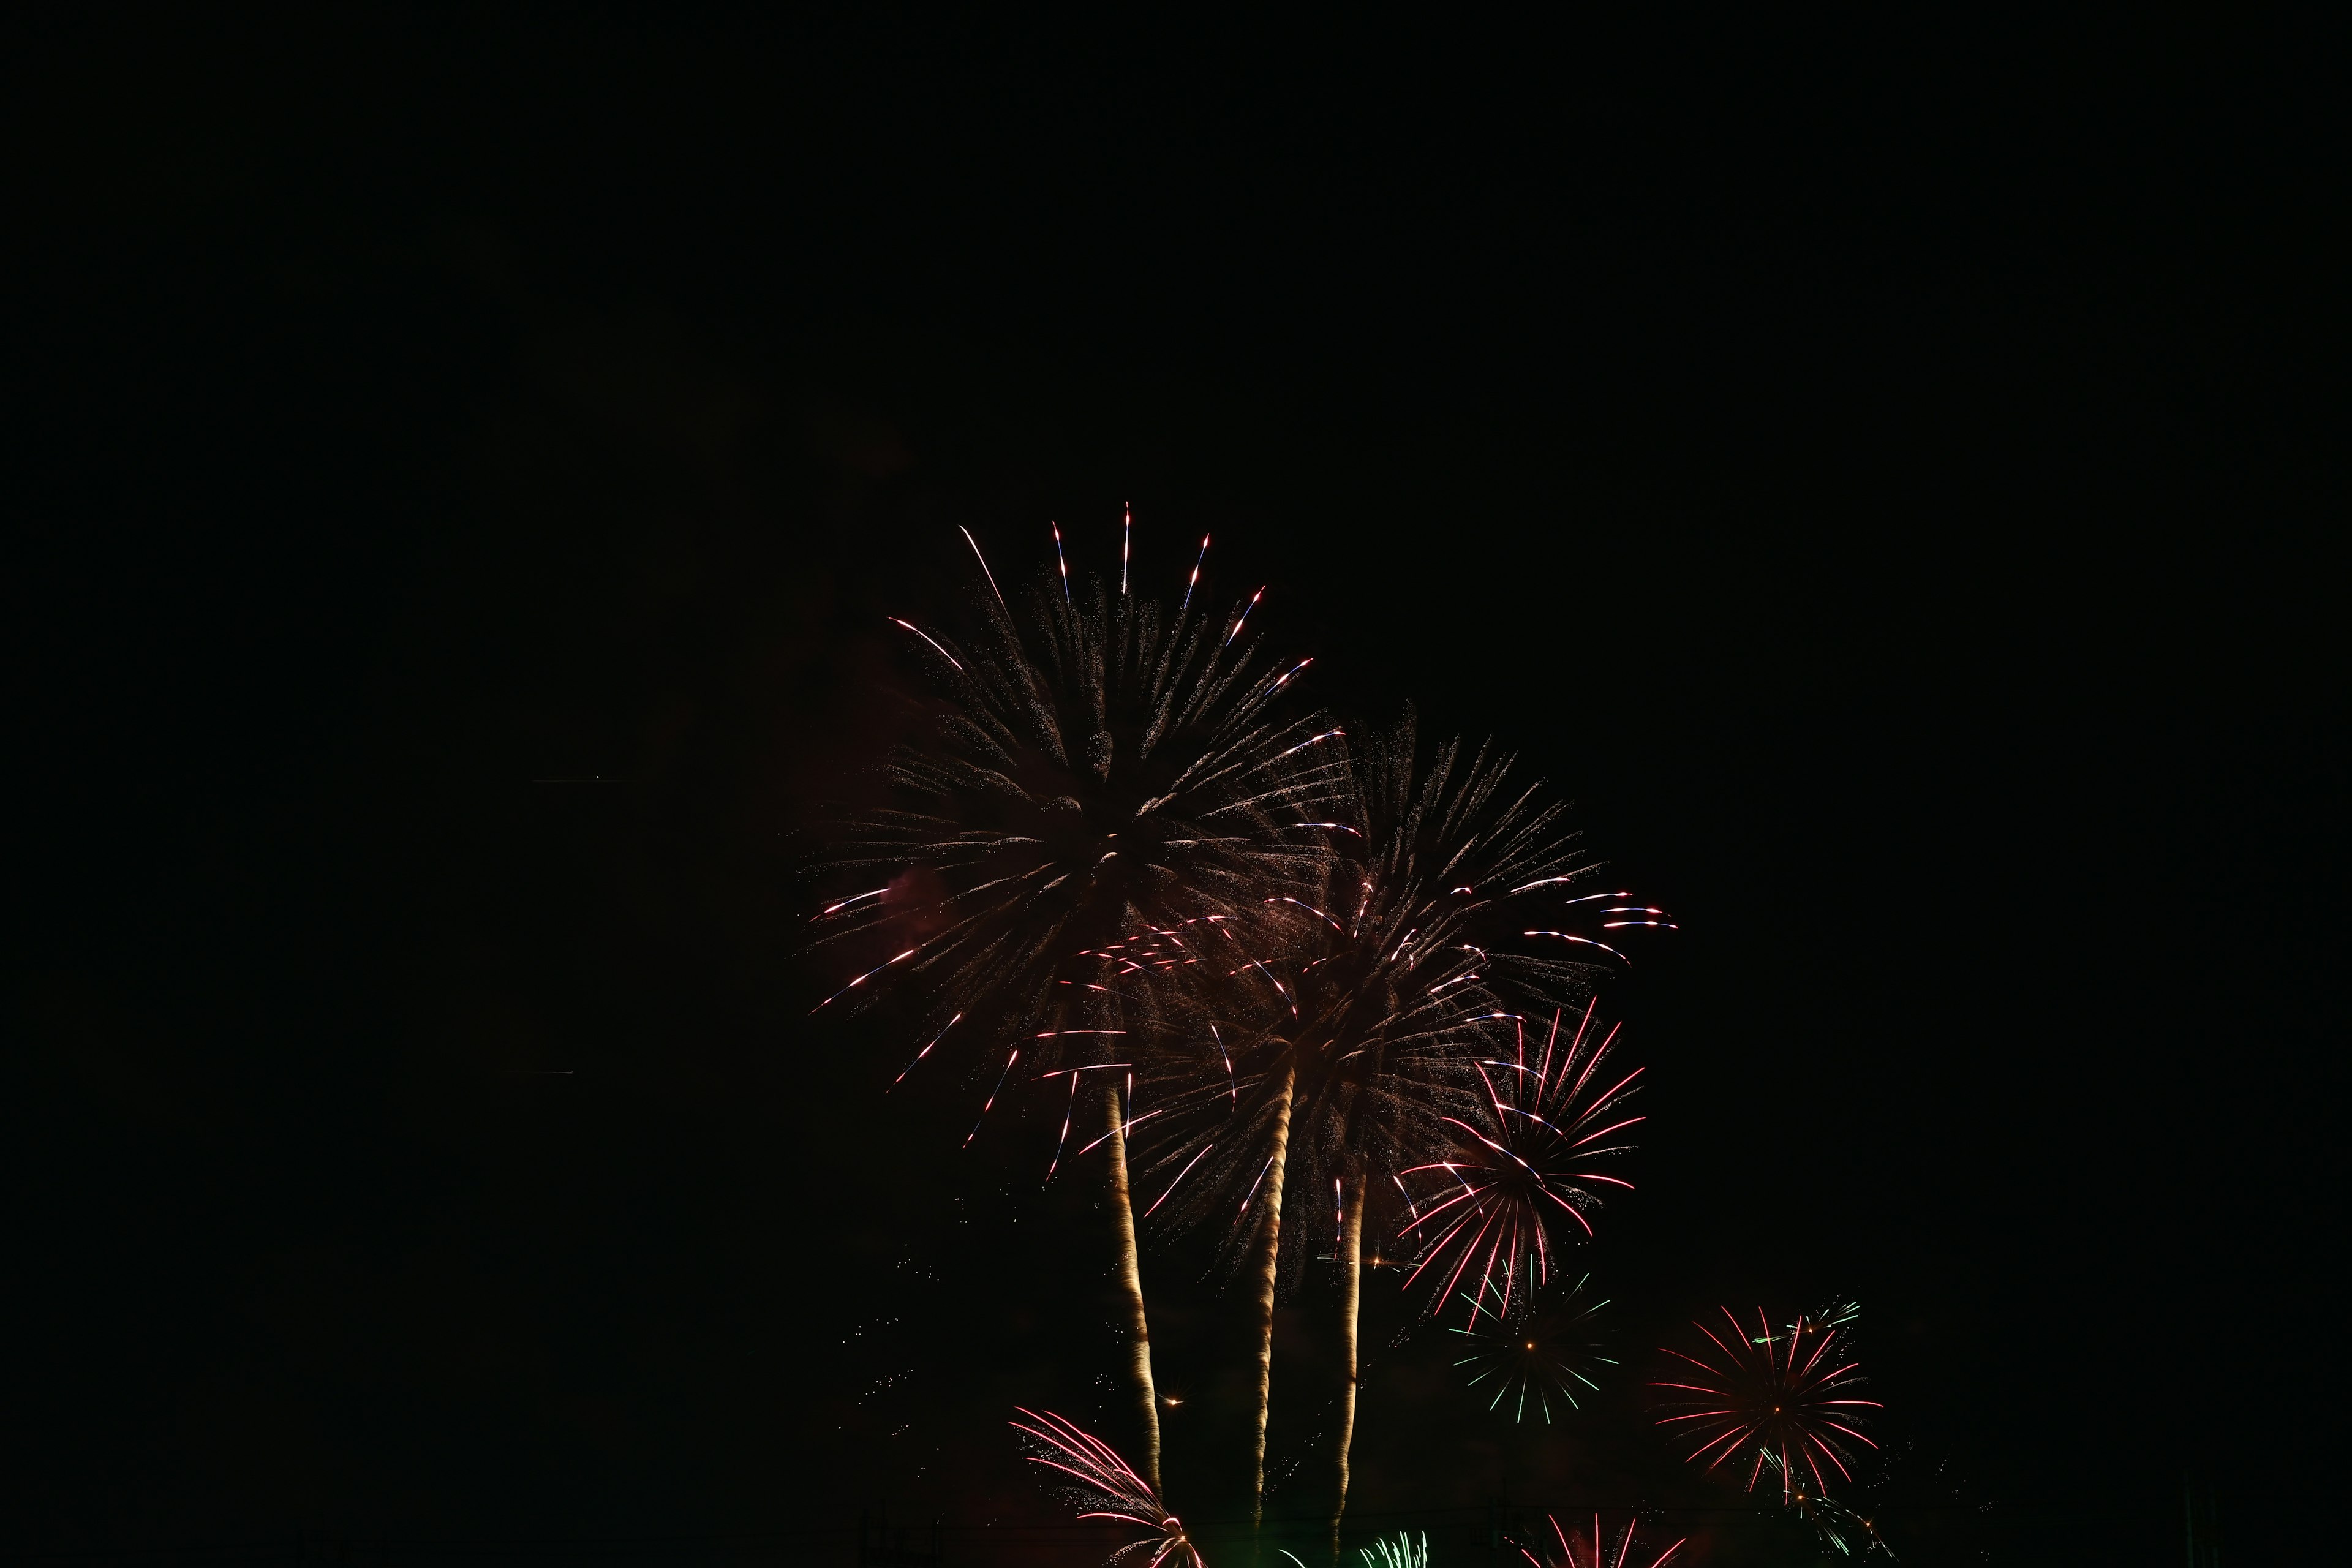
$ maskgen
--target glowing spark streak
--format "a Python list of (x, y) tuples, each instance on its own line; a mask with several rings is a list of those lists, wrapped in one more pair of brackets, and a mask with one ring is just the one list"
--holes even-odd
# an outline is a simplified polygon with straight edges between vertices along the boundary
[(1528, 937), (1539, 936), (1551, 937), (1583, 945), (1590, 945), (1607, 952), (1630, 966), (1630, 960), (1616, 950), (1601, 942), (1568, 933), (1551, 931), (1526, 931), (1522, 934)]
[(1198, 582), (1210, 542), (1210, 535), (1204, 533), (1200, 549), (1200, 553), (1188, 583), (1183, 601), (1180, 605), (1180, 612), (1189, 608), (1189, 601)]
[(1000, 606), (1010, 618), (1009, 605), (1005, 602), (982, 552), (968, 529), (959, 525), (959, 531), (962, 532), (983, 568), (984, 573), (994, 595), (999, 599)]
[(963, 1014), (958, 1012), (936, 1037), (920, 1050), (893, 1082), (892, 1089), (901, 1083), (914, 1068), (960, 1020)]
[(1319, 734), (1280, 753), (1272, 760), (1278, 762), (1297, 752), (1331, 738), (1344, 736), (1344, 730), (1336, 729)]
[(1271, 1156), (1259, 1176), (1254, 1183), (1237, 1214), (1237, 1223), (1241, 1215), (1244, 1215), (1254, 1199), (1255, 1193), (1262, 1184), (1265, 1175), (1270, 1173), (1274, 1161)]
[(1222, 646), (1228, 647), (1238, 634), (1249, 615), (1262, 597), (1266, 586), (1262, 585), (1236, 620)]
[(968, 1148), (971, 1142), (1002, 1089), (1018, 1058), (1019, 1050), (1017, 1047), (1010, 1053), (1006, 1066), (1000, 1077), (999, 1082), (984, 1104), (980, 1116), (962, 1147)]
[(1344, 933), (1344, 928), (1325, 912), (1297, 899), (1285, 896), (1266, 899), (1266, 903), (1285, 902), (1307, 910), (1331, 926), (1334, 930)]
[(1127, 596), (1129, 590), (1129, 563), (1131, 546), (1131, 531), (1132, 526), (1131, 503), (1127, 503), (1124, 510), (1124, 524), (1122, 544), (1122, 553), (1121, 596)]
[(1347, 833), (1360, 838), (1365, 836), (1358, 829), (1341, 823), (1323, 821), (1303, 822), (1289, 825), (1296, 827), (1307, 827), (1332, 830)]
[(912, 955), (919, 950), (911, 948), (859, 976), (811, 1010), (811, 1016), (856, 987), (862, 984), (875, 974)]
[[(1126, 1122), (1124, 1128), (1116, 1131), (1123, 1132), (1173, 1108), (1164, 1107), (1160, 1110), (1132, 1117)], [(1114, 1132), (1107, 1131), (1079, 1150), (1078, 1156), (1082, 1157), (1112, 1137)]]
[(1048, 523), (1052, 529), (1066, 605), (1071, 603), (1066, 565), (1063, 553), (1062, 542), (1059, 534), (1057, 522)]
[(961, 673), (963, 668), (950, 653), (934, 639), (911, 624), (898, 618), (885, 616), (892, 623), (916, 635), (930, 646)]
[(1045, 1183), (1049, 1185), (1058, 1167), (1075, 1112), (1075, 1102), (1080, 1080), (1077, 1073), (1072, 1071), (1070, 1098), (1066, 1112), (1066, 1120)]
[(1658, 921), (1622, 921), (1602, 922), (1601, 929), (1612, 930), (1631, 927), (1643, 927), (1678, 930), (1679, 926), (1672, 922)]
[(888, 890), (887, 887), (856, 895), (829, 906), (820, 911), (819, 919), (831, 915), (851, 905), (866, 900), (881, 896)]
[(1229, 1079), (1229, 1096), (1233, 1106), (1237, 1108), (1237, 1084), (1229, 1055), (1222, 1042), (1222, 1037), (1213, 1022), (1210, 1026)]
[(1203, 1147), (1183, 1169), (1157, 1201), (1147, 1209), (1144, 1217), (1148, 1219), (1172, 1194), (1190, 1172), (1215, 1145), (1212, 1143)]

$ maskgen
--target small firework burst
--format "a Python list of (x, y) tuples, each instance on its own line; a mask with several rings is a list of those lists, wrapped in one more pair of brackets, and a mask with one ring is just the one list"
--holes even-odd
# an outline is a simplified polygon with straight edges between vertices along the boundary
[[(1532, 1543), (1512, 1542), (1526, 1562), (1537, 1568), (1633, 1568), (1637, 1549), (1645, 1555), (1649, 1548), (1636, 1544), (1637, 1521), (1629, 1516), (1612, 1539), (1605, 1532), (1600, 1514), (1592, 1515), (1590, 1531), (1566, 1529), (1556, 1516), (1545, 1516), (1550, 1537)], [(1680, 1539), (1648, 1559), (1642, 1568), (1662, 1568), (1686, 1542)]]
[(1522, 1305), (1508, 1316), (1488, 1305), (1485, 1328), (1454, 1329), (1467, 1353), (1454, 1364), (1469, 1373), (1468, 1386), (1491, 1394), (1489, 1411), (1508, 1409), (1516, 1422), (1523, 1422), (1531, 1410), (1549, 1425), (1559, 1408), (1581, 1409), (1581, 1397), (1600, 1389), (1591, 1373), (1619, 1363), (1602, 1354), (1593, 1316), (1609, 1303), (1588, 1297), (1589, 1275), (1548, 1300), (1530, 1288), (1518, 1293)]
[[(1603, 1072), (1618, 1031), (1597, 1031), (1591, 1005), (1564, 1045), (1556, 1011), (1540, 1050), (1531, 1048), (1521, 1026), (1511, 1056), (1474, 1061), (1480, 1094), (1464, 1115), (1443, 1118), (1457, 1133), (1453, 1155), (1402, 1173), (1420, 1184), (1404, 1233), (1422, 1246), (1412, 1280), (1434, 1268), (1444, 1272), (1433, 1310), (1442, 1315), (1450, 1298), (1465, 1301), (1474, 1329), (1482, 1316), (1512, 1313), (1517, 1291), (1548, 1283), (1557, 1267), (1552, 1232), (1564, 1219), (1572, 1223), (1571, 1236), (1593, 1234), (1585, 1212), (1600, 1205), (1596, 1185), (1631, 1189), (1632, 1183), (1592, 1170), (1594, 1163), (1630, 1152), (1624, 1134), (1643, 1119), (1621, 1114), (1641, 1072)], [(1473, 1289), (1456, 1292), (1466, 1278)]]
[(1851, 1481), (1854, 1442), (1874, 1448), (1877, 1446), (1861, 1431), (1864, 1411), (1879, 1408), (1879, 1403), (1854, 1396), (1864, 1382), (1845, 1345), (1847, 1334), (1804, 1315), (1777, 1331), (1759, 1308), (1751, 1324), (1744, 1324), (1726, 1307), (1724, 1331), (1694, 1321), (1712, 1352), (1697, 1357), (1667, 1348), (1664, 1352), (1697, 1370), (1701, 1381), (1655, 1382), (1653, 1386), (1668, 1391), (1669, 1413), (1658, 1422), (1696, 1444), (1685, 1457), (1712, 1471), (1735, 1455), (1753, 1455), (1746, 1486), (1750, 1492), (1769, 1465), (1783, 1482), (1784, 1501), (1795, 1507), (1800, 1479), (1810, 1479), (1809, 1497), (1822, 1498), (1829, 1489), (1821, 1461), (1841, 1479)]
[(1081, 1510), (1077, 1519), (1113, 1521), (1139, 1525), (1149, 1533), (1119, 1547), (1109, 1560), (1115, 1563), (1140, 1559), (1143, 1568), (1205, 1568), (1205, 1560), (1187, 1535), (1180, 1520), (1167, 1510), (1156, 1491), (1108, 1445), (1058, 1415), (1019, 1409), (1024, 1418), (1010, 1424), (1029, 1440), (1026, 1459), (1060, 1475), (1056, 1489)]

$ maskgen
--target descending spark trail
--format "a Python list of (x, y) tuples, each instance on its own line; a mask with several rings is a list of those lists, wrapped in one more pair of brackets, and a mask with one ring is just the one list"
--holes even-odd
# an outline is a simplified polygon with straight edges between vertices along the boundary
[(1188, 581), (1184, 596), (1180, 607), (1180, 612), (1189, 609), (1190, 599), (1198, 583), (1211, 536), (1204, 532), (1196, 563)]
[(1226, 637), (1224, 646), (1228, 647), (1238, 635), (1251, 612), (1262, 598), (1266, 587), (1262, 584), (1243, 610)]
[(1008, 1056), (1005, 1067), (996, 1085), (984, 1103), (979, 1117), (962, 1146), (968, 1148), (975, 1138), (989, 1111), (992, 1107), (1020, 1055), (1017, 1047)]
[(1009, 619), (1011, 612), (981, 550), (968, 528), (959, 525), (959, 531), (963, 534), (980, 563), (992, 592)]
[(1076, 1519), (1115, 1521), (1141, 1527), (1148, 1533), (1114, 1552), (1112, 1561), (1146, 1556), (1142, 1568), (1205, 1568), (1204, 1561), (1187, 1535), (1180, 1520), (1167, 1510), (1156, 1489), (1105, 1443), (1058, 1415), (1016, 1407), (1024, 1420), (1010, 1424), (1032, 1442), (1033, 1449), (1024, 1458), (1066, 1479), (1060, 1483), (1083, 1510)]
[(914, 1068), (964, 1016), (959, 1012), (917, 1054), (893, 1082), (891, 1088), (895, 1088), (905, 1080)]
[(1129, 594), (1129, 567), (1131, 546), (1132, 515), (1130, 502), (1124, 509), (1121, 559), (1120, 594), (1123, 598)]
[(909, 623), (897, 617), (885, 617), (892, 623), (914, 634), (929, 644), (960, 673), (964, 667), (943, 647), (927, 634)]
[(1052, 531), (1057, 563), (1059, 566), (1063, 595), (1066, 605), (1071, 602), (1067, 568), (1057, 522), (1053, 522), (1048, 524)]

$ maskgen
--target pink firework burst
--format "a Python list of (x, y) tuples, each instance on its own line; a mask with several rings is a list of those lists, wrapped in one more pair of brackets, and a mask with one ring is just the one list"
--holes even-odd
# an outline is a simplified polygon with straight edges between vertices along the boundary
[(1205, 1560), (1188, 1537), (1180, 1520), (1167, 1510), (1158, 1494), (1110, 1446), (1055, 1414), (1024, 1409), (1011, 1425), (1029, 1440), (1028, 1460), (1055, 1473), (1059, 1489), (1081, 1508), (1077, 1519), (1112, 1521), (1138, 1525), (1149, 1532), (1116, 1550), (1111, 1562), (1141, 1557), (1145, 1568), (1206, 1568)]
[(1746, 1489), (1752, 1491), (1768, 1465), (1781, 1476), (1785, 1503), (1826, 1495), (1830, 1473), (1851, 1482), (1854, 1444), (1877, 1447), (1862, 1430), (1865, 1412), (1881, 1406), (1855, 1394), (1864, 1383), (1841, 1328), (1804, 1316), (1775, 1331), (1760, 1309), (1752, 1323), (1744, 1323), (1726, 1306), (1724, 1331), (1694, 1321), (1709, 1349), (1699, 1357), (1666, 1348), (1664, 1352), (1696, 1369), (1682, 1381), (1658, 1381), (1653, 1385), (1667, 1392), (1670, 1412), (1658, 1423), (1695, 1444), (1685, 1457), (1712, 1471), (1737, 1455), (1751, 1457)]
[(1586, 1239), (1593, 1233), (1587, 1213), (1601, 1204), (1597, 1187), (1632, 1188), (1631, 1183), (1592, 1169), (1597, 1163), (1628, 1152), (1627, 1132), (1643, 1119), (1623, 1114), (1640, 1070), (1619, 1074), (1610, 1061), (1618, 1029), (1596, 1030), (1590, 1004), (1570, 1039), (1561, 1039), (1561, 1015), (1555, 1012), (1539, 1049), (1531, 1045), (1522, 1024), (1510, 1057), (1474, 1059), (1475, 1097), (1443, 1121), (1454, 1131), (1456, 1147), (1446, 1157), (1402, 1172), (1412, 1212), (1401, 1233), (1420, 1253), (1407, 1287), (1425, 1272), (1441, 1280), (1433, 1309), (1441, 1315), (1456, 1298), (1467, 1302), (1474, 1329), (1482, 1313), (1507, 1318), (1527, 1290), (1542, 1289), (1558, 1266), (1558, 1233)]

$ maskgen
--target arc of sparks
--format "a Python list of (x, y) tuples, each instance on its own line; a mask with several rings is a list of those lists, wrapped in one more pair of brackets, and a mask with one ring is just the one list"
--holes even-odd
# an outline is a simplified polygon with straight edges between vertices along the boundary
[(1063, 552), (1062, 539), (1059, 533), (1057, 521), (1048, 523), (1053, 534), (1066, 605), (1071, 603), (1066, 561)]
[(1189, 603), (1199, 580), (1211, 536), (1204, 532), (1196, 563), (1188, 581), (1184, 598), (1180, 606), (1180, 613), (1189, 608)]
[(984, 574), (1002, 608), (1009, 619), (1010, 616), (1009, 607), (976, 541), (968, 528), (958, 525), (982, 567)]
[(954, 668), (961, 673), (964, 667), (936, 640), (910, 623), (894, 616), (887, 616), (890, 622), (916, 635), (940, 653)]

